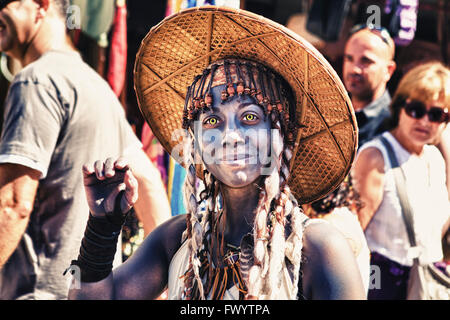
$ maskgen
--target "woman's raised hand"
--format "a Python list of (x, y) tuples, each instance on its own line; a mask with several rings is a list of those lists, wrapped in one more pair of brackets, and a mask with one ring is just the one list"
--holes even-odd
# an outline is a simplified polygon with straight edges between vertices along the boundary
[(126, 213), (132, 208), (138, 197), (138, 184), (136, 179), (129, 168), (128, 163), (124, 158), (120, 158), (115, 161), (113, 158), (109, 158), (105, 161), (97, 161), (93, 164), (88, 164), (83, 166), (83, 171), (84, 183), (88, 204), (92, 215), (98, 217), (103, 217), (107, 213), (112, 213), (115, 209), (117, 195), (122, 199), (117, 199), (120, 203), (120, 207), (121, 213)]

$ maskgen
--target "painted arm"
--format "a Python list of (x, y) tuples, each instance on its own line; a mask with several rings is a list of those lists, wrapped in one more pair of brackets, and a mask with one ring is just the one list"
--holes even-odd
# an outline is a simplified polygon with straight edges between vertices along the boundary
[(384, 182), (385, 178), (384, 165), (384, 160), (380, 151), (375, 148), (367, 148), (358, 155), (352, 170), (352, 176), (355, 188), (358, 192), (363, 205), (361, 209), (358, 212), (358, 217), (363, 230), (365, 230), (379, 207), (383, 199)]
[[(88, 203), (92, 217), (89, 218), (90, 223), (90, 240), (84, 243), (84, 258), (89, 260), (79, 265), (81, 272), (81, 283), (77, 286), (73, 286), (69, 292), (69, 299), (153, 299), (158, 297), (163, 291), (167, 283), (169, 265), (172, 256), (181, 243), (181, 234), (185, 227), (185, 217), (178, 216), (161, 225), (153, 231), (135, 253), (121, 266), (98, 277), (98, 272), (91, 273), (82, 272), (93, 266), (90, 261), (97, 263), (108, 263), (109, 261), (103, 261), (102, 256), (111, 257), (115, 255), (110, 251), (106, 252), (108, 247), (115, 248), (118, 239), (106, 230), (113, 230), (116, 235), (120, 229), (120, 224), (112, 225), (110, 221), (105, 217), (106, 213), (114, 211), (114, 217), (122, 216), (122, 212), (126, 212), (136, 203), (138, 191), (138, 184), (125, 159), (116, 160), (108, 159), (103, 163), (98, 160), (93, 166), (87, 165), (83, 167), (84, 182)], [(120, 210), (115, 207), (120, 204)], [(91, 223), (97, 219), (97, 223)], [(101, 223), (97, 224), (99, 218)], [(106, 229), (101, 229), (102, 225)], [(92, 253), (97, 253), (94, 257)]]
[(27, 227), (33, 207), (35, 197), (39, 182), (40, 172), (20, 165), (12, 164), (1, 164), (0, 167), (0, 256), (0, 268), (5, 264), (17, 247)]
[(306, 299), (321, 300), (366, 300), (366, 294), (355, 258), (349, 244), (341, 233), (331, 225), (327, 223), (317, 223), (307, 226), (304, 237), (304, 249), (303, 251), (305, 256), (303, 268), (303, 291)]
[(137, 250), (125, 263), (114, 269), (108, 277), (98, 282), (89, 283), (81, 282), (79, 288), (73, 287), (69, 292), (69, 300), (149, 300), (158, 298), (167, 287), (169, 266), (173, 256), (178, 249), (181, 243), (181, 236), (186, 227), (184, 215), (178, 215), (156, 228), (144, 241)]

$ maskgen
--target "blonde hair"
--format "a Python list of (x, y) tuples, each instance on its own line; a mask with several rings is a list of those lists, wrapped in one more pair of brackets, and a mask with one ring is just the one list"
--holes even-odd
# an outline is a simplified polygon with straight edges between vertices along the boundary
[(392, 116), (389, 127), (392, 129), (398, 125), (400, 110), (404, 105), (407, 99), (411, 99), (418, 100), (427, 104), (437, 100), (442, 100), (447, 108), (450, 106), (450, 69), (440, 62), (429, 62), (415, 67), (408, 71), (402, 78), (393, 97), (391, 105)]

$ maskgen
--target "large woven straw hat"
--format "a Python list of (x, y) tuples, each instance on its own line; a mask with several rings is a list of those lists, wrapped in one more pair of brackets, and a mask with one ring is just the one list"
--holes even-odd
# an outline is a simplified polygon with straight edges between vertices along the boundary
[(135, 85), (140, 109), (155, 135), (169, 154), (181, 142), (173, 138), (173, 133), (182, 127), (182, 119), (187, 89), (198, 75), (211, 63), (229, 57), (234, 57), (259, 62), (280, 74), (290, 85), (294, 91), (296, 102), (296, 120), (300, 127), (295, 131), (296, 141), (293, 158), (290, 163), (291, 171), (289, 186), (300, 203), (312, 202), (326, 195), (337, 187), (348, 173), (356, 153), (357, 139), (357, 127), (353, 109), (350, 100), (342, 83), (336, 73), (319, 52), (301, 37), (288, 29), (266, 18), (246, 11), (212, 6), (188, 9), (167, 18), (151, 29), (143, 41), (137, 56), (135, 68)]

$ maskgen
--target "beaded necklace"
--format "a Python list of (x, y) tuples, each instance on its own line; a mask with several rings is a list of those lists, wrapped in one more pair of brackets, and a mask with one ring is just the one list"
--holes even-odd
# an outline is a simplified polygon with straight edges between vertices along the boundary
[[(240, 255), (241, 251), (240, 247), (236, 247), (229, 244), (225, 244), (226, 250), (224, 256), (219, 262), (217, 266), (213, 263), (211, 263), (208, 257), (208, 250), (204, 249), (199, 254), (201, 265), (199, 273), (201, 278), (206, 280), (205, 296), (213, 300), (222, 300), (229, 286), (229, 279), (231, 279), (233, 284), (239, 291), (239, 299), (242, 301), (247, 293), (247, 287), (244, 280), (241, 271)], [(200, 298), (196, 282), (190, 290), (193, 292), (192, 299), (195, 300)], [(183, 278), (189, 276), (191, 270), (189, 270), (181, 277)]]

